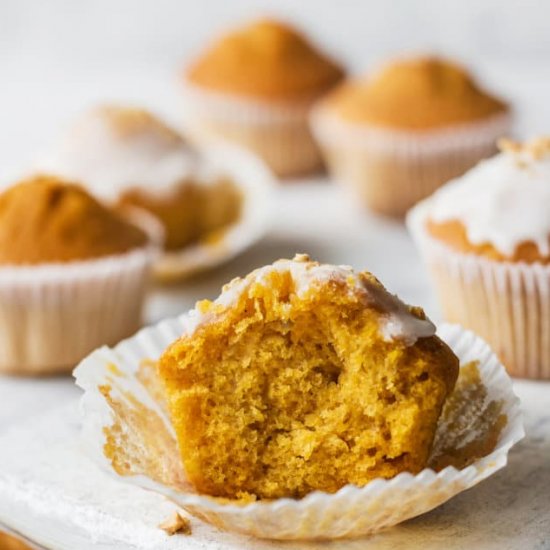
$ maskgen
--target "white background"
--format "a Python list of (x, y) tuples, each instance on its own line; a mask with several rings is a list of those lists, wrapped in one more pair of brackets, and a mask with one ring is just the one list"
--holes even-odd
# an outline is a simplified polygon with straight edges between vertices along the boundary
[(550, 94), (550, 2), (545, 0), (176, 0), (0, 0), (0, 178), (4, 179), (12, 170), (19, 171), (68, 119), (88, 104), (103, 100), (126, 100), (141, 103), (173, 116), (178, 114), (178, 75), (187, 60), (223, 28), (263, 15), (277, 15), (296, 23), (356, 73), (368, 71), (389, 56), (409, 52), (439, 52), (455, 57), (475, 69), (480, 78), (514, 102), (518, 113), (520, 133), (532, 134), (550, 129), (548, 102)]

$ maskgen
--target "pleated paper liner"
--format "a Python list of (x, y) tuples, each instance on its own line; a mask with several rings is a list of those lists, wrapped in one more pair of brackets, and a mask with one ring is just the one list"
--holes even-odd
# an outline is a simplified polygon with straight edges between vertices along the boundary
[(408, 226), (430, 270), (446, 320), (462, 324), (479, 334), (489, 342), (512, 376), (536, 379), (550, 379), (550, 265), (506, 262), (500, 262), (472, 254), (457, 252), (430, 236), (425, 228), (427, 205), (421, 202), (408, 216)]
[(229, 176), (242, 193), (243, 199), (243, 208), (238, 220), (222, 230), (206, 235), (202, 240), (178, 250), (165, 252), (155, 264), (155, 277), (160, 281), (167, 282), (188, 277), (198, 272), (213, 268), (230, 260), (260, 240), (265, 234), (271, 222), (272, 191), (274, 187), (273, 178), (266, 166), (255, 156), (240, 148), (226, 144), (218, 144), (203, 148), (205, 164), (214, 171)]
[(377, 479), (363, 487), (348, 485), (333, 494), (314, 492), (300, 500), (286, 498), (244, 504), (197, 494), (187, 481), (179, 457), (175, 435), (165, 408), (154, 362), (166, 347), (184, 331), (188, 318), (183, 316), (144, 330), (112, 349), (104, 347), (91, 354), (75, 371), (77, 384), (86, 391), (82, 399), (83, 440), (89, 453), (101, 467), (124, 481), (161, 493), (195, 516), (220, 528), (262, 538), (311, 540), (361, 536), (372, 534), (430, 510), (457, 494), (473, 486), (505, 466), (509, 449), (524, 436), (518, 400), (513, 393), (510, 380), (501, 364), (485, 342), (472, 333), (452, 325), (443, 325), (438, 332), (461, 359), (460, 377), (440, 419), (429, 467), (417, 475), (402, 473), (392, 479)]
[(212, 91), (186, 82), (184, 86), (184, 124), (188, 134), (198, 142), (207, 143), (220, 139), (233, 142), (247, 149), (261, 158), (277, 176), (282, 178), (306, 175), (319, 170), (322, 166), (320, 151), (314, 140), (309, 127), (308, 119), (313, 101), (286, 102), (278, 101), (260, 101)]
[(154, 262), (159, 257), (163, 231), (156, 219), (144, 212), (133, 210), (126, 213), (131, 219), (149, 233), (150, 241), (147, 245), (119, 254), (90, 260), (44, 264), (33, 266), (0, 266), (0, 372), (18, 375), (43, 375), (70, 372), (79, 361), (104, 342), (114, 343), (131, 335), (142, 326), (142, 309)]
[(421, 131), (403, 131), (351, 123), (339, 119), (321, 104), (314, 109), (311, 119), (313, 131), (323, 151), (329, 170), (337, 181), (346, 187), (367, 207), (379, 213), (397, 217), (404, 216), (407, 210), (420, 200), (428, 196), (447, 181), (462, 174), (482, 159), (497, 153), (496, 140), (510, 132), (511, 118), (508, 114), (495, 116), (476, 122), (440, 129)]

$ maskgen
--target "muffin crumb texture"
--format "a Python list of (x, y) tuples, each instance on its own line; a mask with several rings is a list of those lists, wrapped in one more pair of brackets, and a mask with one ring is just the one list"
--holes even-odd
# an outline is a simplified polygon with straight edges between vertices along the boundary
[(156, 197), (151, 191), (137, 188), (127, 190), (121, 195), (118, 205), (122, 208), (129, 206), (142, 208), (150, 212), (161, 220), (166, 230), (165, 248), (170, 251), (178, 250), (193, 244), (222, 236), (231, 227), (239, 221), (244, 207), (245, 198), (242, 192), (232, 180), (221, 175), (212, 181), (204, 184), (191, 178), (183, 181), (169, 193)]
[(398, 315), (409, 320), (398, 325), (408, 332), (416, 321), (417, 338), (383, 329), (397, 324), (395, 306), (386, 307), (395, 300), (370, 273), (355, 274), (349, 267), (323, 266), (302, 255), (293, 261), (281, 261), (230, 283), (216, 302), (200, 302), (188, 332), (166, 350), (158, 366), (165, 384), (168, 403), (188, 478), (201, 493), (234, 499), (300, 498), (315, 490), (334, 492), (350, 482), (361, 487), (376, 477), (390, 478), (403, 471), (416, 473), (425, 468), (441, 409), (456, 380), (459, 360), (437, 336), (420, 336), (428, 324), (420, 308), (407, 308)]
[(147, 236), (141, 229), (127, 222), (121, 217), (103, 206), (77, 185), (50, 176), (36, 176), (10, 187), (0, 195), (0, 264), (34, 264), (83, 260), (118, 254), (146, 244)]
[(365, 122), (371, 124), (409, 130), (421, 130), (478, 121), (499, 114), (504, 114), (508, 109), (505, 103), (483, 91), (465, 69), (448, 61), (431, 57), (400, 60), (388, 65), (377, 73), (366, 79), (344, 84), (329, 97), (328, 105), (335, 109), (343, 118), (351, 122)]
[(187, 77), (190, 82), (214, 90), (266, 99), (309, 99), (329, 88), (342, 78), (343, 70), (332, 61), (322, 54), (299, 33), (284, 23), (267, 19), (262, 19), (225, 35), (208, 49), (188, 70)]

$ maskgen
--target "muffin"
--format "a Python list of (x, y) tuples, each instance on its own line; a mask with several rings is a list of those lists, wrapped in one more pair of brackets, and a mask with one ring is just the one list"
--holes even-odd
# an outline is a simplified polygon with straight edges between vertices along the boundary
[(33, 550), (29, 546), (17, 538), (6, 533), (0, 532), (0, 547), (4, 550)]
[(165, 229), (165, 246), (168, 251), (176, 251), (222, 232), (239, 220), (244, 199), (238, 185), (225, 175), (206, 166), (200, 155), (189, 147), (179, 133), (145, 110), (111, 105), (106, 105), (91, 110), (83, 115), (57, 144), (37, 161), (35, 169), (80, 182), (97, 197), (108, 204), (117, 207), (140, 207), (159, 218)]
[(336, 180), (349, 187), (364, 205), (379, 213), (399, 217), (418, 201), (429, 195), (449, 179), (460, 175), (480, 160), (496, 152), (496, 139), (508, 132), (511, 120), (510, 109), (503, 101), (483, 91), (464, 69), (446, 60), (429, 57), (394, 61), (369, 78), (346, 82), (318, 104), (311, 119), (314, 132), (323, 149), (328, 166)]
[(409, 215), (409, 226), (431, 270), (445, 317), (475, 331), (490, 343), (513, 376), (550, 379), (550, 138), (539, 138), (523, 145), (505, 141), (501, 142), (502, 153), (483, 162), (460, 178), (450, 182), (431, 197), (419, 204)]
[(458, 358), (435, 334), (435, 328), (420, 308), (408, 307), (390, 293), (368, 272), (354, 273), (350, 267), (322, 265), (301, 254), (292, 260), (281, 260), (226, 285), (216, 302), (200, 301), (186, 333), (166, 350), (159, 361), (159, 372), (165, 386), (168, 405), (188, 479), (200, 493), (235, 499), (300, 498), (315, 490), (333, 492), (350, 483), (361, 487), (376, 477), (390, 478), (404, 471), (416, 473), (425, 468), (441, 409), (458, 376)]
[(303, 175), (319, 169), (321, 165), (321, 156), (308, 128), (308, 116), (312, 103), (343, 78), (343, 69), (319, 51), (298, 31), (279, 21), (263, 19), (232, 31), (217, 40), (185, 70), (184, 83), (186, 110), (186, 123), (192, 135), (201, 140), (219, 138), (233, 141), (247, 148), (262, 158), (275, 174), (281, 177)]
[(114, 343), (136, 331), (140, 326), (145, 288), (155, 253), (155, 247), (150, 240), (159, 238), (156, 225), (142, 216), (139, 222), (148, 232), (104, 207), (80, 187), (49, 176), (38, 176), (18, 183), (4, 191), (0, 196), (0, 372), (19, 374), (38, 374), (70, 371), (78, 361), (95, 348), (103, 344)]

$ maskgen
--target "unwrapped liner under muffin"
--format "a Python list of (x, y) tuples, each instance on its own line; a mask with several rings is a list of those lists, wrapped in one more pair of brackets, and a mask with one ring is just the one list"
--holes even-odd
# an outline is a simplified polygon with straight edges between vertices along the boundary
[[(504, 371), (484, 343), (467, 333), (449, 327), (445, 333), (462, 363), (461, 376), (438, 422), (443, 397), (453, 386), (456, 370), (451, 351), (433, 335), (433, 327), (418, 310), (408, 309), (373, 279), (356, 275), (348, 268), (315, 264), (303, 259), (293, 262), (281, 262), (231, 284), (216, 303), (199, 306), (194, 313), (142, 332), (112, 351), (101, 349), (82, 363), (76, 373), (78, 383), (87, 391), (83, 400), (85, 441), (100, 464), (126, 479), (168, 495), (192, 513), (223, 528), (269, 538), (329, 538), (357, 536), (373, 532), (428, 510), (487, 476), (505, 463), (506, 450), (523, 435), (517, 405)], [(221, 379), (217, 390), (205, 391), (208, 374), (189, 366), (190, 379), (180, 372), (168, 373), (168, 408), (154, 362), (176, 335), (197, 334), (209, 341), (208, 330), (234, 304), (235, 292), (243, 299), (244, 319), (228, 331), (225, 348), (207, 347), (214, 374)], [(296, 476), (285, 479), (264, 471), (255, 489), (246, 478), (251, 466), (238, 468), (244, 457), (237, 447), (247, 428), (260, 428), (257, 440), (279, 421), (285, 423), (285, 411), (275, 402), (279, 396), (297, 412), (290, 425), (280, 427), (280, 436), (297, 436), (288, 448), (283, 441), (274, 441), (274, 448), (287, 453), (288, 471)], [(269, 405), (264, 411), (253, 398), (241, 402), (255, 418), (250, 426), (243, 425), (244, 414), (223, 417), (220, 389), (225, 371), (215, 364), (225, 354), (226, 367), (233, 352), (243, 378), (255, 383), (261, 361), (281, 343), (290, 355), (278, 355), (282, 362), (267, 358), (274, 372), (266, 377), (263, 397)], [(361, 315), (348, 306), (361, 295), (360, 287), (367, 292), (361, 297), (382, 315), (370, 314), (367, 333), (384, 349), (369, 370), (382, 376), (374, 385), (381, 394), (364, 400), (343, 390), (349, 382), (361, 383), (364, 375), (354, 369), (354, 338), (347, 340), (362, 324)], [(247, 326), (277, 303), (284, 308), (286, 291), (289, 339), (281, 338), (282, 318), (277, 325), (266, 323), (256, 357), (238, 354), (235, 341), (249, 342), (248, 350), (254, 349)], [(329, 417), (335, 395), (342, 397), (341, 408), (349, 407), (350, 416), (369, 410), (369, 406), (383, 405), (388, 422), (386, 428), (350, 418), (351, 430)], [(320, 298), (318, 285), (328, 293), (327, 300), (335, 307), (325, 320), (318, 323), (310, 316), (292, 318), (293, 300)], [(231, 469), (225, 461), (228, 491), (215, 490), (215, 478), (205, 465), (214, 463), (214, 469), (223, 473), (224, 440), (238, 466)], [(341, 472), (332, 472), (318, 452), (335, 453)], [(314, 392), (320, 400), (299, 392), (307, 377), (319, 383)], [(327, 472), (298, 467), (291, 457), (325, 465)], [(411, 379), (400, 380), (392, 369), (404, 362), (409, 364)], [(384, 455), (369, 451), (367, 439), (382, 435), (378, 444)], [(433, 377), (432, 402), (423, 402), (425, 384)], [(172, 361), (181, 350), (176, 343), (160, 362)], [(299, 348), (320, 361), (317, 366), (300, 359)], [(209, 437), (212, 450), (221, 455), (219, 459), (202, 453)], [(202, 360), (199, 351), (187, 350), (188, 359)], [(343, 353), (345, 365), (325, 355)], [(259, 450), (258, 441), (249, 440), (251, 456)], [(406, 350), (422, 341), (418, 356)], [(328, 417), (329, 428), (323, 434), (323, 425), (315, 422)], [(466, 424), (452, 420), (456, 414), (469, 419)], [(235, 398), (225, 393), (229, 407), (236, 406)], [(293, 399), (302, 400), (309, 412), (301, 409)], [(336, 329), (328, 339), (321, 329)], [(185, 467), (180, 463), (176, 432)], [(441, 352), (430, 355), (431, 343)], [(408, 437), (417, 433), (417, 447)], [(353, 456), (353, 435), (359, 452)], [(404, 459), (399, 447), (412, 454)], [(193, 434), (189, 431), (191, 423), (198, 423)], [(344, 432), (351, 438), (342, 446)], [(258, 502), (249, 502), (256, 496), (264, 497)], [(318, 303), (320, 313), (328, 306)], [(399, 459), (392, 464), (391, 452)]]

